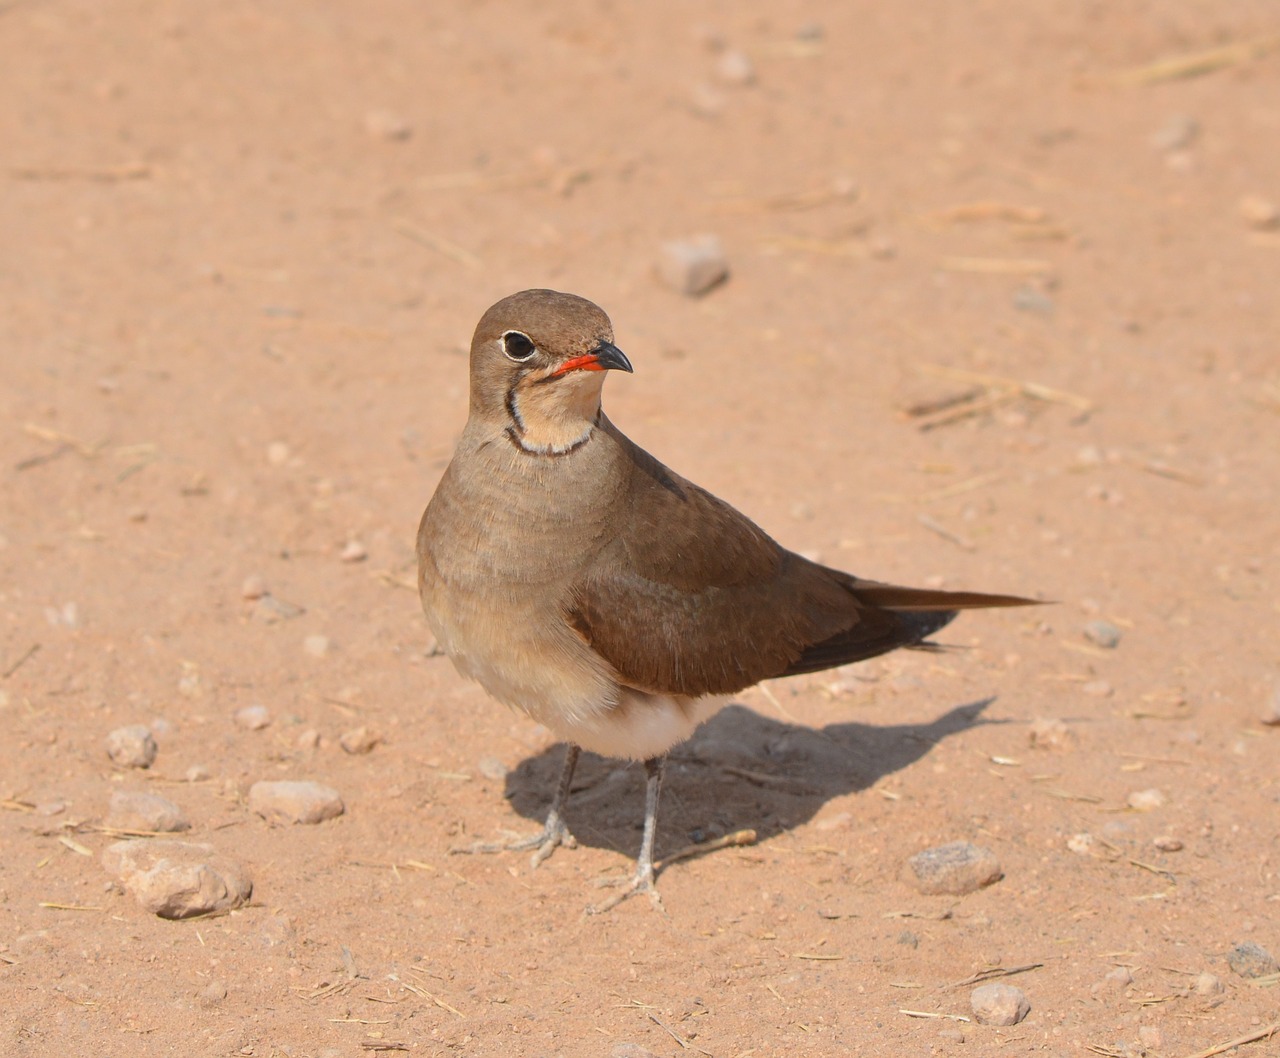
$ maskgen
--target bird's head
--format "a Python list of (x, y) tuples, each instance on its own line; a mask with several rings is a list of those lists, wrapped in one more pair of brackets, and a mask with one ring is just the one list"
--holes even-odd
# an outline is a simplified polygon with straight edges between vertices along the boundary
[(560, 455), (577, 448), (588, 439), (598, 420), (604, 372), (611, 369), (633, 370), (626, 356), (613, 343), (612, 325), (603, 310), (583, 297), (538, 288), (513, 294), (496, 303), (482, 317), (473, 336), (470, 357), (470, 414), (490, 426), (500, 426), (515, 445), (530, 454)]

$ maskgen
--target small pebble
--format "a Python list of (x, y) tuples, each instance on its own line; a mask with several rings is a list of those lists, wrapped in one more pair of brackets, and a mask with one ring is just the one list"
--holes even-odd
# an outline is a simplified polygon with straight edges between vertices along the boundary
[(267, 590), (264, 578), (257, 574), (251, 574), (244, 579), (241, 586), (241, 595), (243, 599), (250, 601), (258, 600), (267, 594)]
[(106, 825), (115, 830), (151, 832), (175, 832), (189, 829), (190, 825), (177, 804), (159, 795), (141, 792), (119, 790), (112, 793)]
[(194, 783), (206, 781), (212, 776), (208, 768), (202, 765), (193, 765), (188, 768), (184, 774), (184, 780), (189, 783)]
[(636, 1043), (628, 1042), (619, 1042), (613, 1046), (609, 1053), (611, 1058), (657, 1058), (655, 1053)]
[(1273, 694), (1271, 700), (1262, 713), (1260, 718), (1262, 723), (1269, 726), (1280, 726), (1280, 687)]
[(1073, 835), (1067, 839), (1066, 843), (1068, 850), (1078, 855), (1088, 855), (1092, 853), (1095, 843), (1095, 838), (1090, 834), (1086, 832), (1082, 832)]
[(756, 77), (755, 67), (751, 59), (746, 53), (736, 49), (728, 49), (722, 52), (716, 64), (716, 75), (724, 83), (737, 86), (748, 86), (755, 83)]
[(225, 982), (218, 980), (214, 980), (196, 993), (197, 999), (201, 1006), (207, 1008), (215, 1006), (225, 999), (228, 993), (228, 988)]
[(404, 141), (412, 135), (412, 125), (401, 116), (391, 112), (382, 110), (371, 110), (364, 115), (363, 123), (366, 132), (372, 137), (391, 141)]
[(367, 727), (361, 726), (343, 733), (338, 740), (342, 749), (349, 754), (356, 755), (362, 755), (371, 752), (382, 740), (380, 735), (370, 732)]
[(320, 733), (314, 728), (305, 730), (297, 737), (297, 746), (301, 749), (313, 750), (319, 747), (321, 740)]
[(1186, 115), (1173, 115), (1155, 132), (1150, 136), (1149, 141), (1152, 148), (1163, 153), (1182, 150), (1189, 148), (1199, 134), (1200, 128), (1199, 123), (1193, 118)]
[(1074, 734), (1062, 720), (1050, 718), (1040, 718), (1032, 722), (1028, 732), (1030, 744), (1033, 748), (1051, 750), (1067, 750), (1073, 747), (1075, 740)]
[(1203, 997), (1218, 995), (1225, 991), (1225, 986), (1221, 979), (1209, 972), (1202, 972), (1196, 977), (1193, 988), (1196, 994)]
[(1159, 788), (1151, 788), (1146, 790), (1136, 791), (1130, 794), (1127, 799), (1128, 806), (1137, 811), (1151, 811), (1163, 806), (1166, 802), (1166, 795)]
[(1269, 230), (1280, 226), (1280, 208), (1274, 202), (1257, 195), (1248, 195), (1240, 199), (1238, 206), (1239, 214), (1248, 226), (1256, 230)]
[(1010, 1026), (1019, 1023), (1029, 1014), (1031, 1007), (1027, 997), (1019, 988), (1003, 983), (989, 983), (976, 987), (971, 994), (971, 1008), (976, 1021), (983, 1025)]
[(1116, 966), (1104, 976), (1103, 982), (1106, 987), (1121, 990), (1133, 983), (1133, 977), (1131, 972), (1126, 966)]
[(1247, 941), (1236, 945), (1228, 952), (1227, 961), (1232, 971), (1243, 978), (1253, 979), (1271, 975), (1280, 972), (1280, 965), (1270, 953), (1255, 942)]
[(1084, 627), (1083, 631), (1085, 638), (1102, 648), (1113, 649), (1117, 647), (1123, 634), (1118, 627), (1110, 622), (1100, 619), (1088, 622)]
[(509, 771), (507, 767), (499, 758), (491, 756), (481, 757), (477, 764), (477, 769), (485, 778), (495, 781), (501, 781), (505, 779)]
[(695, 297), (705, 294), (728, 278), (729, 266), (721, 241), (715, 235), (702, 235), (683, 240), (671, 241), (663, 244), (657, 270), (660, 278), (672, 289), (686, 296)]
[(355, 563), (363, 561), (367, 558), (367, 551), (364, 545), (358, 540), (350, 540), (345, 545), (340, 555), (341, 561), (348, 563)]
[(305, 637), (303, 644), (304, 652), (316, 658), (324, 657), (329, 651), (331, 646), (331, 642), (328, 636), (317, 634)]
[(314, 824), (339, 816), (346, 810), (343, 800), (336, 790), (312, 781), (259, 781), (251, 787), (248, 794), (248, 805), (251, 810), (270, 822)]
[(273, 466), (281, 466), (288, 462), (291, 454), (288, 445), (280, 441), (269, 443), (266, 452), (268, 463)]
[(102, 854), (102, 862), (109, 874), (118, 879), (146, 910), (165, 919), (180, 919), (241, 906), (252, 895), (252, 881), (239, 863), (216, 853), (212, 845), (164, 839), (143, 841), (121, 841), (107, 847)]
[(1115, 691), (1113, 687), (1107, 680), (1093, 680), (1082, 685), (1082, 692), (1087, 695), (1093, 697), (1104, 698), (1111, 697)]
[(236, 725), (249, 730), (260, 730), (268, 726), (271, 721), (270, 714), (267, 708), (261, 705), (253, 705), (244, 707), (236, 711), (233, 718)]
[(1055, 306), (1053, 298), (1041, 289), (1028, 285), (1023, 285), (1014, 292), (1012, 300), (1013, 307), (1017, 310), (1047, 316), (1053, 313)]
[(1169, 835), (1161, 835), (1153, 839), (1153, 844), (1156, 849), (1163, 852), (1176, 852), (1180, 851), (1184, 848), (1184, 844), (1181, 840)]
[(925, 894), (940, 894), (961, 895), (973, 892), (1002, 878), (1002, 870), (998, 860), (993, 852), (968, 842), (957, 842), (924, 850), (908, 860), (916, 889)]
[(119, 766), (138, 768), (149, 768), (157, 756), (158, 748), (150, 730), (146, 725), (137, 724), (119, 728), (111, 732), (106, 738), (106, 750), (110, 758)]
[(1138, 1029), (1139, 1041), (1143, 1047), (1151, 1051), (1159, 1051), (1163, 1046), (1164, 1040), (1162, 1031), (1158, 1026), (1150, 1025), (1142, 1025)]

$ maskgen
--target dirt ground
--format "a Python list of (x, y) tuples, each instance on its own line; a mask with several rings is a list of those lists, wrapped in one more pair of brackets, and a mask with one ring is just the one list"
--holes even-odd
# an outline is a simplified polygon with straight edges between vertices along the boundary
[[(0, 1053), (21, 1056), (472, 1054), (534, 1056), (1084, 1054), (1186, 1057), (1280, 1023), (1280, 987), (1233, 973), (1226, 954), (1243, 941), (1280, 953), (1280, 728), (1262, 723), (1280, 686), (1280, 48), (1273, 0), (1094, 3), (490, 3), (15, 0), (0, 5), (0, 800)], [(1037, 595), (1055, 606), (966, 615), (944, 633), (947, 654), (905, 654), (749, 691), (672, 756), (657, 854), (749, 826), (759, 841), (674, 863), (660, 875), (666, 916), (639, 899), (589, 918), (598, 880), (627, 872), (640, 837), (642, 768), (585, 759), (568, 816), (580, 843), (531, 872), (526, 855), (451, 856), (451, 847), (537, 827), (560, 759), (551, 737), (434, 658), (413, 588), (413, 533), (466, 414), (466, 346), (478, 315), (500, 296), (531, 285), (573, 290), (604, 305), (637, 372), (607, 381), (609, 415), (650, 452), (747, 512), (785, 544), (874, 579)], [(119, 790), (161, 793), (181, 806), (198, 840), (241, 862), (255, 883), (250, 905), (213, 918), (169, 922), (144, 911), (102, 866), (109, 798)], [(1004, 879), (968, 897), (922, 896), (903, 869), (920, 849), (964, 839), (993, 850)], [(709, 233), (722, 238), (733, 274), (704, 298), (683, 297), (654, 278), (663, 241)], [(253, 782), (312, 779), (339, 790), (347, 812), (321, 825), (270, 826), (247, 808)], [(961, 1020), (978, 976), (1018, 968), (1031, 1015), (1006, 1029)], [(126, 724), (149, 724), (160, 751), (147, 771), (113, 766), (103, 740)], [(347, 753), (340, 737), (363, 727), (373, 749)], [(257, 704), (271, 723), (253, 731), (233, 718)], [(1113, 648), (1084, 635), (1099, 620), (1121, 635)], [(1240, 1054), (1280, 1054), (1280, 1039), (1255, 1039)]]

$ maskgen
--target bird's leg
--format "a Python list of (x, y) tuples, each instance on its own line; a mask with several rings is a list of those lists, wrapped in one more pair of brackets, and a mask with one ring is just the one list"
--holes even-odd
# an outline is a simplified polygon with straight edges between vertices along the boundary
[(478, 843), (469, 847), (450, 851), (469, 853), (489, 853), (505, 851), (523, 851), (532, 849), (531, 866), (535, 869), (550, 856), (558, 846), (576, 847), (576, 840), (568, 829), (564, 819), (564, 811), (580, 751), (579, 745), (569, 742), (566, 747), (563, 769), (542, 833), (507, 843)]
[(665, 910), (655, 883), (653, 855), (659, 797), (665, 762), (665, 755), (648, 758), (645, 762), (646, 778), (645, 816), (642, 841), (634, 875), (629, 881), (622, 882), (619, 891), (600, 904), (587, 908), (588, 913), (596, 914), (608, 911), (632, 895), (643, 892), (648, 894), (655, 908)]

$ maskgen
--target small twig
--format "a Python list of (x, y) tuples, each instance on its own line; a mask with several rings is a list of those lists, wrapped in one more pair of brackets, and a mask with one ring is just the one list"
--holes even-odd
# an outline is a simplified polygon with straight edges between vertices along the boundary
[(15, 167), (10, 170), (10, 175), (17, 179), (57, 181), (79, 179), (105, 183), (149, 178), (152, 174), (151, 167), (144, 163), (126, 163), (114, 165), (93, 167), (70, 167), (52, 166), (30, 167)]
[(706, 1051), (682, 1037), (650, 1012), (646, 1012), (648, 1018), (670, 1035), (683, 1049), (692, 1049), (711, 1058), (710, 1052)]
[(1019, 974), (1040, 968), (1045, 964), (1033, 963), (1008, 968), (996, 967), (981, 971), (963, 980), (942, 986), (943, 990), (958, 988), (984, 981)]
[(40, 643), (33, 644), (0, 675), (0, 678), (6, 679), (13, 675), (20, 667), (37, 653), (42, 648)]
[(1127, 862), (1134, 866), (1145, 870), (1164, 878), (1172, 884), (1176, 884), (1176, 878), (1173, 873), (1165, 869), (1142, 862), (1135, 859), (1129, 858)]
[(686, 859), (730, 847), (753, 846), (757, 840), (757, 832), (753, 829), (743, 829), (704, 842), (690, 845), (657, 861), (654, 865), (655, 872), (660, 871), (671, 864)]
[(394, 223), (395, 230), (411, 240), (427, 247), (473, 270), (482, 268), (482, 262), (477, 256), (443, 237), (420, 228), (405, 220), (401, 220)]
[(99, 912), (104, 909), (99, 906), (88, 906), (41, 901), (38, 905), (39, 907), (49, 909), (73, 911), (86, 911)]
[(1269, 1026), (1241, 1036), (1231, 1040), (1196, 1053), (1189, 1058), (1212, 1058), (1216, 1055), (1243, 1045), (1269, 1038), (1280, 1031), (1280, 1021)]
[(977, 546), (967, 539), (949, 530), (944, 526), (926, 514), (918, 514), (917, 519), (919, 524), (946, 540), (966, 551), (975, 551)]
[(944, 1019), (965, 1022), (971, 1022), (970, 1018), (966, 1016), (954, 1014), (939, 1013), (915, 1011), (904, 1009), (899, 1009), (899, 1013), (913, 1018), (936, 1019)]

